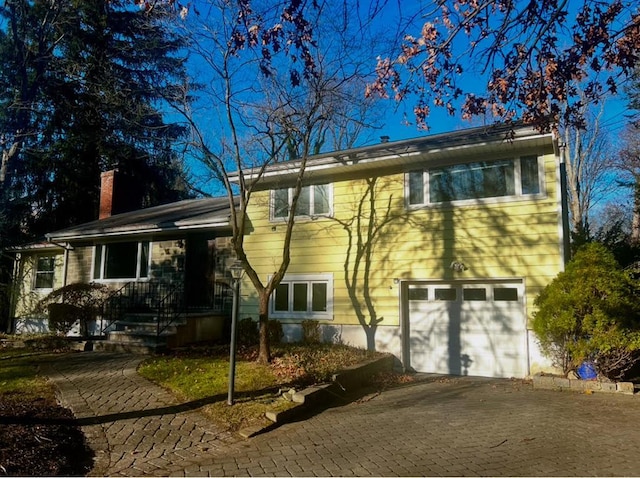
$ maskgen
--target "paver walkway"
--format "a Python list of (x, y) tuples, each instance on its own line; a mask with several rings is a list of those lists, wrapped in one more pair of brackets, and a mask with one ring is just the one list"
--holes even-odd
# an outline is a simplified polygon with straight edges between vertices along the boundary
[(167, 393), (136, 375), (137, 357), (92, 352), (63, 357), (51, 363), (49, 372), (61, 390), (63, 403), (71, 408), (81, 420), (90, 441), (99, 451), (94, 475), (256, 476), (640, 476), (640, 397), (536, 390), (521, 381), (463, 378), (431, 377), (418, 384), (368, 396), (356, 402), (325, 410), (305, 420), (284, 425), (275, 430), (248, 440), (242, 440), (218, 431), (195, 410), (177, 407)]
[(45, 371), (57, 386), (62, 404), (71, 409), (80, 423), (90, 445), (96, 454), (94, 468), (90, 475), (99, 476), (184, 475), (185, 471), (211, 459), (213, 452), (239, 439), (227, 432), (222, 432), (196, 410), (198, 405), (178, 404), (171, 394), (137, 374), (136, 369), (143, 357), (134, 355), (88, 352), (63, 356), (50, 362)]

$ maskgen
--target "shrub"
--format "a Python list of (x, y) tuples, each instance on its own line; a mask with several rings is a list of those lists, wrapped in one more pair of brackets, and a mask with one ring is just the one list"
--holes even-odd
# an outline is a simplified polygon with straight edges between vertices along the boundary
[(35, 308), (35, 312), (40, 313), (47, 312), (49, 316), (49, 328), (63, 335), (68, 333), (75, 323), (79, 321), (82, 336), (86, 334), (86, 322), (96, 317), (105, 301), (112, 292), (108, 286), (96, 284), (78, 283), (73, 283), (53, 291), (39, 301)]
[(269, 339), (271, 344), (278, 344), (282, 342), (284, 335), (282, 324), (279, 320), (269, 320), (268, 323)]
[(321, 331), (319, 322), (315, 320), (302, 320), (302, 330), (303, 334), (302, 339), (303, 343), (308, 344), (317, 344), (321, 342)]
[(639, 356), (633, 352), (640, 349), (640, 309), (638, 303), (638, 289), (636, 284), (626, 272), (621, 269), (610, 252), (602, 244), (592, 243), (582, 247), (568, 264), (565, 271), (559, 274), (537, 297), (535, 303), (539, 310), (534, 314), (533, 329), (538, 337), (543, 352), (566, 374), (575, 369), (585, 360), (593, 360), (599, 373), (609, 378), (616, 379), (632, 366)]
[(62, 335), (67, 335), (71, 330), (76, 322), (84, 318), (82, 309), (74, 305), (63, 303), (53, 303), (48, 305), (48, 325), (50, 330)]
[(237, 334), (237, 344), (247, 346), (255, 345), (259, 343), (259, 334), (258, 323), (253, 321), (251, 318), (246, 318), (238, 321)]
[(26, 348), (33, 350), (60, 351), (66, 351), (70, 349), (70, 342), (64, 337), (62, 337), (57, 335), (45, 334), (43, 335), (36, 335), (25, 338), (24, 343)]

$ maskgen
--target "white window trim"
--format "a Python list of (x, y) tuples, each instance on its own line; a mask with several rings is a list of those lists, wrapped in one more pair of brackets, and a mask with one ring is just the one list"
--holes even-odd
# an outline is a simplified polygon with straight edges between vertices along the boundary
[[(126, 242), (137, 242), (136, 269), (136, 277), (109, 279), (104, 278), (106, 247), (113, 243), (103, 243), (94, 245), (93, 249), (91, 271), (91, 281), (98, 283), (115, 283), (127, 281), (145, 282), (150, 280), (150, 276), (152, 260), (153, 241), (125, 241)], [(147, 269), (147, 277), (140, 277), (140, 272), (142, 249), (142, 243), (145, 243), (148, 242), (149, 246)], [(100, 269), (101, 267), (99, 278), (95, 278), (95, 274), (96, 254), (97, 246), (102, 246), (101, 248)]]
[[(314, 184), (302, 187), (304, 188), (310, 188), (310, 209), (313, 209), (315, 204), (313, 200), (315, 186), (328, 186), (328, 194), (329, 210), (327, 213), (317, 214), (312, 213), (310, 214), (295, 214), (295, 220), (313, 220), (324, 217), (333, 217), (333, 183)], [(284, 222), (288, 220), (288, 216), (284, 217), (275, 217), (275, 193), (276, 189), (272, 189), (270, 192), (270, 221), (275, 222)], [(277, 188), (278, 190), (287, 189), (288, 193), (288, 205), (290, 209), (293, 198), (294, 188)]]
[[(408, 210), (428, 208), (436, 208), (454, 206), (467, 206), (502, 203), (518, 201), (525, 199), (541, 199), (546, 197), (546, 185), (544, 172), (544, 162), (539, 155), (524, 155), (511, 158), (514, 164), (515, 195), (458, 200), (432, 203), (430, 201), (430, 193), (429, 168), (423, 169), (423, 180), (424, 202), (417, 204), (410, 204), (410, 183), (409, 176), (411, 172), (417, 172), (420, 170), (414, 170), (406, 172), (404, 176), (405, 206)], [(521, 163), (520, 158), (536, 156), (538, 160), (538, 172), (539, 192), (531, 194), (522, 194), (521, 167)], [(499, 161), (510, 158), (504, 158), (495, 160)], [(471, 163), (476, 162), (480, 160), (469, 161), (468, 162)]]
[[(326, 311), (322, 312), (315, 312), (311, 311), (303, 312), (291, 312), (275, 311), (275, 292), (271, 295), (269, 303), (269, 317), (275, 319), (284, 319), (305, 320), (309, 319), (316, 320), (333, 320), (334, 297), (333, 274), (329, 273), (323, 274), (286, 274), (280, 284), (287, 283), (287, 284), (302, 283), (306, 283), (310, 285), (309, 290), (312, 289), (311, 284), (316, 283), (327, 283)], [(288, 302), (290, 308), (292, 304), (293, 287), (290, 287), (290, 294)]]
[[(409, 289), (428, 289), (428, 299), (407, 299), (413, 302), (424, 302), (445, 304), (477, 302), (463, 299), (464, 289), (475, 288), (479, 287), (484, 288), (487, 292), (486, 300), (478, 302), (492, 303), (497, 306), (515, 303), (526, 306), (526, 292), (524, 280), (520, 279), (486, 279), (488, 280), (476, 279), (478, 280), (460, 281), (449, 282), (447, 281), (421, 281), (409, 285)], [(517, 300), (495, 300), (495, 289), (501, 288), (513, 288), (517, 289)], [(451, 301), (435, 299), (435, 295), (436, 289), (456, 289), (456, 299)]]
[[(34, 257), (33, 269), (33, 273), (31, 289), (35, 291), (42, 292), (49, 292), (55, 290), (56, 278), (56, 265), (57, 259), (55, 254), (39, 254)], [(39, 259), (45, 257), (51, 257), (53, 260), (52, 283), (52, 287), (36, 287), (38, 274), (38, 263)]]

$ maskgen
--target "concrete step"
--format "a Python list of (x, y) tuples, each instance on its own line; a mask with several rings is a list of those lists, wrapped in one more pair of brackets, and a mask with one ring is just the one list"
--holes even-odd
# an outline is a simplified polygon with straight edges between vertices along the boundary
[(149, 355), (159, 353), (167, 349), (166, 344), (148, 343), (128, 343), (114, 342), (110, 340), (95, 341), (93, 350), (98, 351), (112, 352), (127, 353), (145, 355)]
[(159, 337), (156, 333), (155, 329), (152, 331), (137, 330), (115, 331), (108, 332), (108, 340), (112, 342), (127, 343), (166, 343), (168, 335), (169, 336), (175, 335), (175, 330), (165, 330)]
[(141, 323), (156, 323), (158, 320), (158, 312), (146, 312), (142, 313), (138, 312), (125, 312), (122, 316), (121, 320), (126, 321)]
[[(134, 333), (137, 332), (146, 332), (154, 334), (157, 332), (157, 322), (140, 322), (133, 320), (120, 320), (115, 323), (115, 331), (130, 331)], [(178, 326), (186, 324), (186, 320), (182, 320), (178, 321), (175, 321), (164, 329), (164, 332), (175, 333)]]

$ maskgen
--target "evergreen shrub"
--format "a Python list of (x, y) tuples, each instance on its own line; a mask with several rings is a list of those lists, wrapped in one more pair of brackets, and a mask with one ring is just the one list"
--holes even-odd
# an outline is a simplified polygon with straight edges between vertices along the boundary
[(536, 298), (535, 304), (538, 308), (534, 315), (533, 329), (539, 340), (543, 352), (566, 374), (575, 369), (585, 360), (593, 360), (599, 374), (610, 379), (618, 380), (640, 357), (640, 297), (638, 285), (618, 264), (611, 253), (602, 244), (590, 243), (580, 248), (573, 259), (568, 263), (565, 271), (560, 273)]

